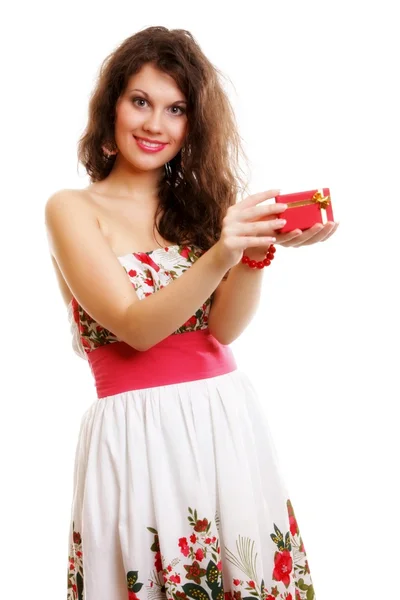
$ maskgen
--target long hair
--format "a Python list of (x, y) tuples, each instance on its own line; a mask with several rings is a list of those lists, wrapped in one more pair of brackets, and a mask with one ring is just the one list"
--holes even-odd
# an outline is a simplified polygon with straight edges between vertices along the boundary
[(169, 30), (164, 27), (149, 27), (126, 39), (105, 59), (101, 66), (97, 82), (90, 99), (88, 120), (86, 128), (78, 143), (78, 160), (85, 168), (92, 183), (106, 178), (113, 168), (116, 156), (106, 159), (102, 149), (103, 144), (111, 149), (116, 148), (114, 134), (116, 102), (124, 92), (130, 77), (138, 72), (147, 63), (151, 63), (164, 72), (172, 76), (187, 100), (188, 132), (184, 147), (165, 167), (159, 188), (159, 201), (154, 225), (161, 236), (176, 244), (185, 243), (193, 244), (206, 251), (220, 238), (223, 218), (229, 206), (235, 204), (239, 193), (243, 192), (246, 186), (242, 177), (241, 158), (246, 159), (242, 146), (233, 110), (220, 80), (221, 74), (206, 57), (190, 32), (179, 29)]

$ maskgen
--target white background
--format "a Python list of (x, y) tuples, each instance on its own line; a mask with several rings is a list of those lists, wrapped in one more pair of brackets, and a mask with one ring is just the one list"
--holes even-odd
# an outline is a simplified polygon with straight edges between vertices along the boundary
[(329, 242), (301, 249), (278, 248), (274, 264), (265, 271), (262, 297), (257, 315), (244, 334), (232, 346), (240, 368), (248, 373), (262, 397), (305, 543), (318, 600), (399, 598), (398, 567), (399, 448), (397, 410), (400, 394), (398, 378), (399, 296), (397, 292), (399, 219), (399, 37), (393, 2), (316, 1), (232, 2), (91, 2), (25, 2), (4, 11), (1, 38), (2, 197), (1, 250), (3, 359), (1, 400), (2, 490), (1, 596), (48, 600), (66, 597), (67, 548), (74, 454), (81, 415), (96, 398), (89, 365), (73, 353), (66, 311), (52, 270), (44, 226), (44, 203), (55, 190), (89, 185), (82, 168), (77, 172), (76, 143), (85, 125), (87, 103), (100, 63), (121, 41), (143, 27), (154, 25), (190, 29), (207, 55), (233, 82), (228, 88), (251, 165), (251, 193), (277, 187), (286, 192), (330, 186), (339, 228)]

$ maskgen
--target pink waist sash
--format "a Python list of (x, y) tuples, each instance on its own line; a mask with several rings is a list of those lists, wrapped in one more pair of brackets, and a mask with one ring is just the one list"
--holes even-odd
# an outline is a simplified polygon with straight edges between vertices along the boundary
[(203, 379), (225, 374), (237, 369), (236, 362), (230, 347), (219, 343), (210, 333), (208, 329), (204, 329), (195, 331), (171, 335), (143, 353), (134, 349), (124, 342), (115, 342), (98, 348), (88, 353), (88, 359), (95, 381), (98, 399), (132, 390), (135, 390)]

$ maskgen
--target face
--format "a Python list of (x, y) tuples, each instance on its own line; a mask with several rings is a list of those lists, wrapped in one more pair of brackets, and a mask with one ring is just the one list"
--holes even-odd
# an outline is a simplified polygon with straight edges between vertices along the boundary
[(188, 125), (186, 99), (171, 76), (159, 70), (151, 64), (145, 64), (139, 72), (130, 78), (124, 94), (119, 98), (116, 108), (115, 139), (119, 153), (118, 160), (125, 160), (139, 170), (151, 170), (160, 168), (177, 154), (184, 144)]

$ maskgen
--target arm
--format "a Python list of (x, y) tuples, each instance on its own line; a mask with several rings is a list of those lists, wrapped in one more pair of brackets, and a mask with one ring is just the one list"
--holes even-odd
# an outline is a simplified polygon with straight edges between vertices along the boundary
[[(227, 345), (233, 342), (245, 329), (251, 321), (258, 307), (259, 303), (262, 285), (263, 269), (252, 269), (240, 262), (232, 268), (226, 281), (222, 281), (215, 293), (208, 321), (210, 332), (221, 343)], [(265, 252), (256, 248), (246, 249), (246, 253), (251, 259), (262, 260), (265, 256)]]
[(214, 245), (194, 263), (185, 273), (162, 289), (140, 301), (129, 306), (126, 317), (126, 337), (140, 344), (140, 349), (144, 350), (148, 349), (170, 335), (192, 316), (205, 301), (210, 297), (222, 279), (226, 271), (226, 266), (219, 266), (216, 260)]
[(175, 331), (196, 312), (215, 290), (227, 270), (227, 264), (221, 264), (214, 246), (204, 254), (182, 275), (177, 279), (147, 298), (140, 300), (125, 272), (103, 234), (93, 210), (79, 195), (68, 190), (62, 190), (51, 197), (47, 202), (45, 212), (45, 219), (51, 251), (72, 294), (87, 313), (99, 324), (113, 333), (120, 339), (134, 348), (143, 351), (158, 343)]

